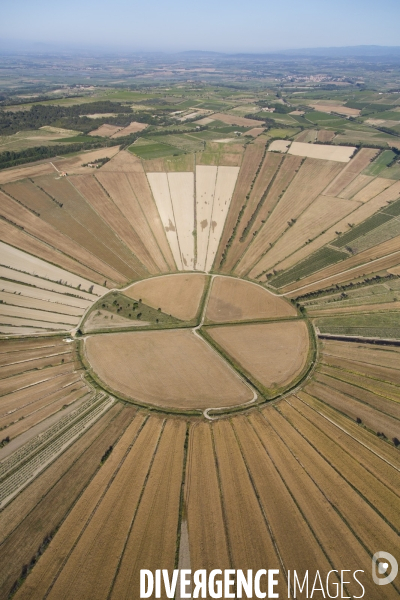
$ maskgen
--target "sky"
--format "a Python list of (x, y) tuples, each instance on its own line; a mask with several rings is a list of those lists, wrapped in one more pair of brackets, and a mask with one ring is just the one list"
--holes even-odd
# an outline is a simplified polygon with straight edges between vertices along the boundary
[(264, 52), (287, 49), (339, 46), (370, 45), (400, 46), (400, 0), (333, 0), (196, 0), (69, 0), (65, 3), (51, 0), (12, 0), (12, 2), (0, 2), (0, 47), (14, 50), (31, 46), (40, 50), (55, 46), (77, 48), (131, 51), (162, 51), (169, 52), (193, 50), (203, 50), (223, 52)]

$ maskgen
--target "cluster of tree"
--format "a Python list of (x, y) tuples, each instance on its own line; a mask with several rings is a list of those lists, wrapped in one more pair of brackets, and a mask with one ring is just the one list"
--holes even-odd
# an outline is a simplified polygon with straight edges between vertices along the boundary
[(285, 104), (279, 103), (272, 103), (268, 101), (261, 100), (256, 103), (256, 104), (263, 108), (265, 107), (270, 108), (274, 108), (276, 113), (285, 114), (292, 112), (294, 110), (293, 107), (291, 107)]
[(300, 301), (318, 297), (322, 295), (323, 296), (331, 293), (335, 293), (341, 290), (350, 290), (355, 289), (367, 286), (376, 283), (382, 283), (385, 281), (395, 279), (400, 276), (393, 274), (389, 274), (387, 275), (376, 275), (358, 282), (351, 282), (347, 284), (343, 284), (341, 285), (337, 284), (331, 287), (306, 293), (297, 297), (296, 300)]
[[(67, 129), (74, 129), (86, 133), (95, 129), (105, 123), (121, 126), (127, 126), (132, 120), (153, 125), (159, 125), (161, 120), (166, 119), (161, 115), (152, 115), (144, 111), (133, 112), (131, 107), (116, 102), (104, 101), (81, 104), (74, 106), (63, 106), (36, 104), (32, 106), (30, 110), (13, 112), (9, 111), (0, 111), (0, 135), (10, 135), (22, 130), (37, 129), (47, 125)], [(112, 113), (114, 117), (105, 117), (93, 119), (86, 115)]]

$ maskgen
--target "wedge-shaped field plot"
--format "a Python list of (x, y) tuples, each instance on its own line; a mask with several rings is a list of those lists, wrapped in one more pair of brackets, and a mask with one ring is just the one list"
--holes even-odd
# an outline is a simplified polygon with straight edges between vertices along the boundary
[(207, 277), (201, 274), (178, 274), (159, 277), (142, 281), (132, 285), (122, 293), (127, 296), (136, 300), (142, 300), (143, 303), (156, 309), (161, 308), (161, 311), (181, 320), (189, 321), (195, 318), (198, 312)]
[(95, 373), (106, 386), (128, 398), (138, 402), (166, 407), (174, 407), (188, 410), (197, 408), (202, 409), (212, 406), (232, 406), (245, 403), (253, 398), (253, 392), (230, 367), (207, 343), (196, 337), (192, 331), (184, 330), (163, 331), (159, 330), (96, 335), (87, 339), (85, 343), (86, 355)]
[(154, 199), (156, 203), (157, 207), (175, 262), (177, 266), (178, 270), (183, 270), (183, 266), (181, 256), (177, 234), (177, 230), (173, 208), (168, 181), (167, 173), (148, 173), (147, 175)]
[(206, 267), (207, 254), (209, 242), (209, 238), (214, 199), (215, 185), (217, 177), (217, 172), (218, 168), (215, 166), (203, 166), (201, 165), (196, 167), (196, 206), (197, 228), (197, 261), (196, 266), (197, 270), (204, 271)]
[(148, 178), (157, 207), (176, 263), (179, 270), (192, 270), (194, 266), (194, 237), (193, 233), (195, 225), (194, 210), (194, 174), (189, 172), (182, 173), (148, 173)]
[(280, 297), (273, 295), (267, 290), (258, 285), (238, 279), (228, 277), (218, 276), (213, 279), (211, 293), (208, 302), (206, 316), (207, 322), (224, 323), (224, 322), (253, 320), (264, 319), (274, 319), (284, 317), (297, 317), (297, 310), (287, 301)]
[(297, 320), (264, 324), (248, 324), (207, 328), (207, 333), (229, 357), (245, 371), (255, 383), (257, 382), (268, 391), (277, 392), (291, 383), (301, 374), (307, 363), (309, 350), (309, 338), (307, 326), (303, 321)]

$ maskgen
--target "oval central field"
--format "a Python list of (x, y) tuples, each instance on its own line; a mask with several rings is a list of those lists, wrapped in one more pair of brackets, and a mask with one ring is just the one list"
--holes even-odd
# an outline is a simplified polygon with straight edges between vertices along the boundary
[(192, 330), (148, 331), (106, 334), (89, 337), (86, 341), (86, 355), (94, 370), (106, 385), (124, 396), (143, 403), (175, 408), (192, 409), (197, 408), (204, 409), (211, 406), (233, 406), (250, 401), (254, 395), (251, 390), (216, 352), (206, 343), (194, 335)]
[[(134, 299), (136, 303), (124, 305), (122, 299), (116, 299), (113, 304), (103, 299), (99, 301), (106, 309), (113, 305), (117, 312), (108, 325), (114, 329), (108, 333), (102, 329), (85, 339), (85, 354), (93, 375), (99, 384), (123, 398), (141, 404), (188, 411), (197, 410), (231, 408), (277, 397), (302, 377), (308, 366), (310, 350), (308, 328), (291, 303), (260, 286), (243, 280), (219, 275), (209, 278), (204, 274), (180, 274), (164, 277), (157, 277), (134, 284), (122, 293), (129, 300)], [(147, 305), (155, 312), (156, 319), (151, 320), (151, 312), (145, 321), (136, 317), (136, 312), (145, 313)], [(128, 327), (131, 323), (131, 331), (124, 330), (125, 322)]]

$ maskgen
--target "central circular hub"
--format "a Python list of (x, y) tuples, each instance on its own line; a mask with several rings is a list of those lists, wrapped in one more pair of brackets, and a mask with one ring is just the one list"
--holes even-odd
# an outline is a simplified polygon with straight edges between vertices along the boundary
[(278, 396), (301, 379), (308, 368), (311, 348), (308, 326), (291, 303), (256, 284), (230, 277), (191, 273), (157, 277), (139, 282), (120, 292), (112, 292), (98, 301), (83, 323), (85, 357), (97, 382), (116, 395), (139, 404), (190, 411), (212, 408), (228, 408)]

